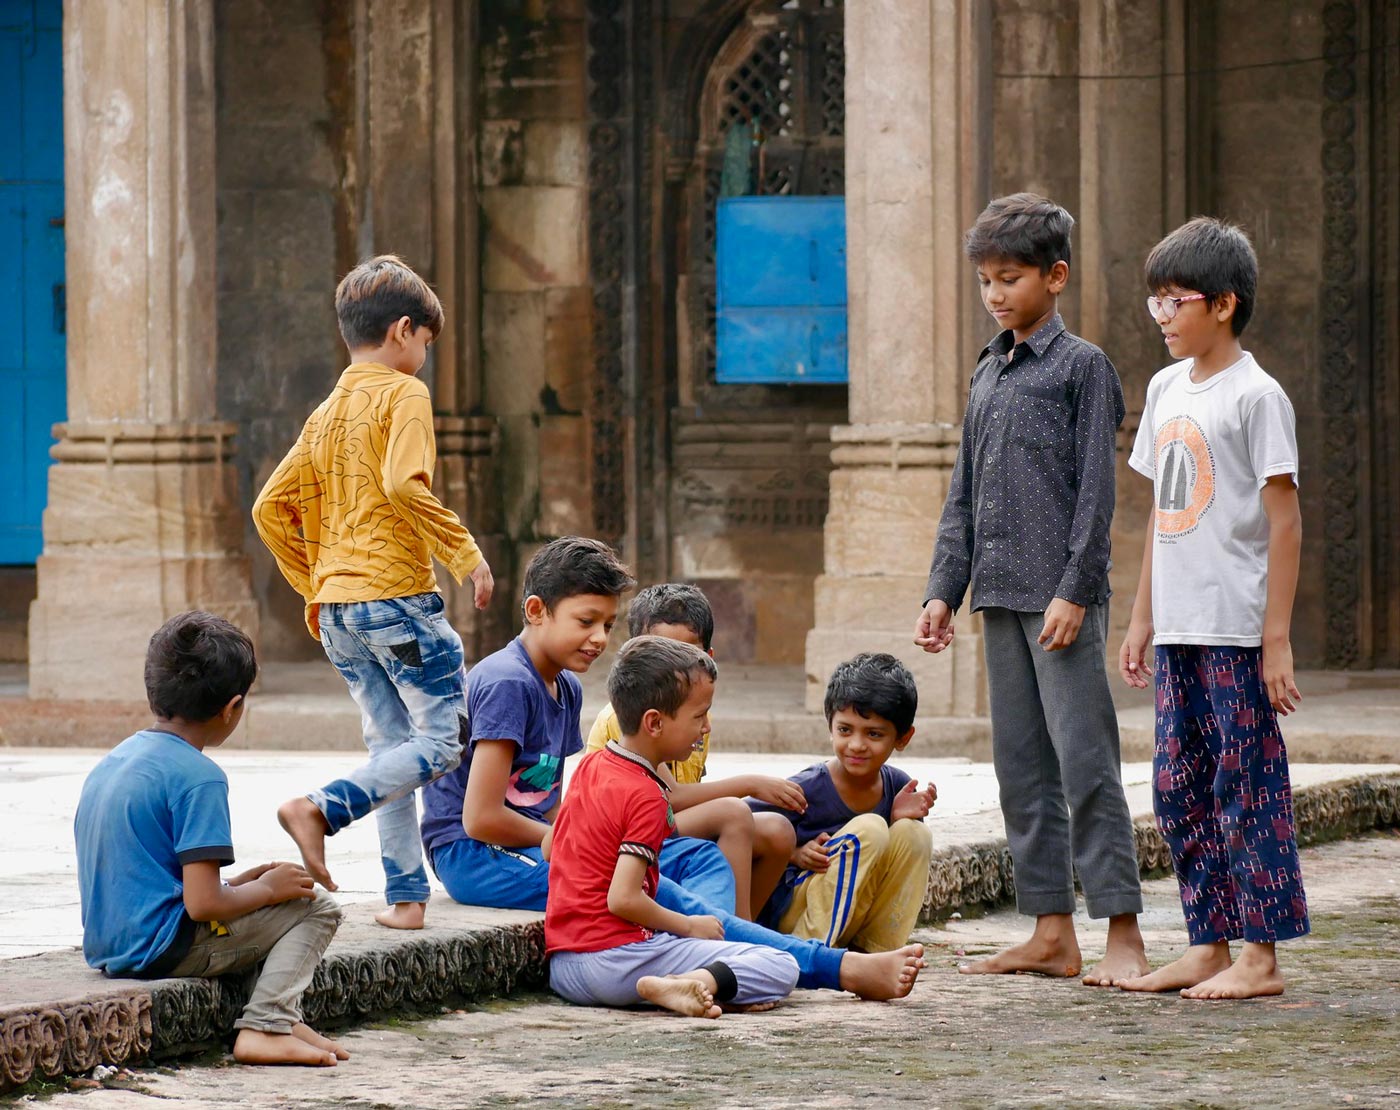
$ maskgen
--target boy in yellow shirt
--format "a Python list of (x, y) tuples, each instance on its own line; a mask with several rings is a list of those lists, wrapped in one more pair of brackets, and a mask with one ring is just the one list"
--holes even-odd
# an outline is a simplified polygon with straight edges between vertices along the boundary
[(253, 508), (254, 523), (283, 575), (306, 601), (306, 625), (343, 677), (361, 710), (369, 760), (344, 777), (280, 806), (277, 817), (300, 848), (308, 873), (330, 890), (336, 890), (325, 865), (324, 838), (374, 810), (377, 815), (389, 907), (376, 920), (393, 928), (421, 928), (430, 887), (422, 859), (414, 791), (459, 764), (466, 734), (463, 647), (445, 617), (431, 559), (440, 561), (458, 583), (471, 576), (477, 609), (488, 605), (494, 585), (490, 569), (466, 527), (432, 494), (431, 483), (436, 458), (430, 390), (416, 376), (443, 324), (442, 304), (425, 281), (396, 256), (382, 255), (357, 265), (338, 285), (335, 300), (338, 322), (352, 361), (325, 402), (309, 417), (299, 438), (265, 485)]
[[(777, 813), (754, 814), (741, 799), (751, 795), (786, 811), (804, 812), (807, 804), (800, 787), (788, 780), (756, 775), (738, 776), (702, 784), (710, 739), (708, 727), (687, 759), (658, 765), (657, 772), (669, 789), (678, 833), (662, 846), (663, 871), (672, 872), (677, 861), (666, 857), (686, 852), (697, 839), (715, 841), (733, 871), (734, 913), (752, 921), (756, 907), (762, 907), (776, 888), (796, 844), (792, 824)], [(641, 590), (627, 607), (629, 636), (654, 635), (691, 644), (711, 656), (714, 619), (708, 600), (698, 587), (681, 583), (663, 583)], [(587, 753), (603, 749), (609, 741), (620, 741), (623, 736), (616, 713), (609, 703), (598, 714), (586, 744)], [(696, 879), (694, 868), (701, 863), (697, 858), (688, 865), (689, 885), (719, 902), (703, 875)], [(727, 887), (729, 875), (720, 880)]]

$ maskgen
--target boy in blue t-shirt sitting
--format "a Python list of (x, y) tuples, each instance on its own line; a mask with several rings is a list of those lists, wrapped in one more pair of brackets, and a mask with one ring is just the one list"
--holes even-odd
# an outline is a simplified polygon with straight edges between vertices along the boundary
[(916, 781), (887, 762), (895, 751), (903, 751), (912, 737), (918, 692), (911, 673), (893, 655), (865, 652), (835, 668), (823, 702), (835, 755), (792, 776), (807, 798), (805, 813), (781, 810), (753, 799), (749, 805), (759, 812), (780, 812), (793, 823), (798, 845), (778, 886), (758, 919), (782, 932), (870, 952), (889, 951), (905, 944), (921, 910), (928, 881), (932, 837), (924, 821), (938, 794), (933, 783), (918, 791)]
[(145, 684), (155, 723), (120, 743), (88, 774), (74, 821), (86, 961), (110, 977), (215, 977), (265, 963), (239, 1020), (233, 1056), (242, 1063), (333, 1066), (349, 1053), (301, 1022), (300, 1000), (341, 920), (341, 910), (300, 865), (267, 863), (222, 882), (219, 867), (234, 861), (226, 775), (203, 751), (222, 744), (236, 728), (257, 670), (252, 641), (229, 621), (197, 610), (171, 618), (151, 638), (145, 664)]

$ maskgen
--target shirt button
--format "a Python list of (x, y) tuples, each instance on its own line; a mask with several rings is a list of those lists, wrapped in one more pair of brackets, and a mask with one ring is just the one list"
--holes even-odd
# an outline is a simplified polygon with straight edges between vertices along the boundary
[(993, 541), (987, 540), (989, 541), (985, 541), (984, 546), (987, 549), (992, 549), (994, 545)]

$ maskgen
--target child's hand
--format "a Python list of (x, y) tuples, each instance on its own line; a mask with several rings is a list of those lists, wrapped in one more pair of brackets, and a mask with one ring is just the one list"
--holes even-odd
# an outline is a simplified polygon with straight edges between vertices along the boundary
[(782, 809), (804, 814), (807, 807), (807, 801), (801, 786), (789, 780), (757, 775), (750, 791), (751, 796), (759, 800)]
[(307, 602), (304, 607), (305, 622), (309, 632), (316, 639), (320, 639), (320, 631), (319, 616), (320, 604), (316, 602)]
[(265, 886), (269, 893), (269, 905), (282, 903), (301, 898), (309, 899), (314, 897), (314, 881), (307, 871), (298, 865), (284, 862), (272, 865), (256, 880)]
[(481, 562), (470, 572), (469, 577), (474, 587), (474, 605), (476, 609), (483, 610), (489, 605), (494, 589), (494, 579), (490, 568), (484, 557)]
[(790, 862), (802, 870), (825, 872), (830, 865), (825, 845), (831, 836), (824, 832), (795, 850), (790, 858)]
[(1295, 682), (1291, 643), (1287, 640), (1272, 643), (1266, 639), (1263, 645), (1261, 665), (1261, 677), (1272, 705), (1279, 714), (1285, 716), (1295, 711), (1301, 698)]
[(1043, 627), (1037, 642), (1048, 652), (1062, 650), (1071, 646), (1077, 639), (1086, 611), (1085, 607), (1056, 596), (1045, 611)]
[(929, 601), (923, 610), (916, 624), (914, 642), (926, 652), (935, 653), (943, 652), (951, 643), (954, 636), (954, 628), (952, 622), (952, 611), (946, 602), (935, 598)]
[(539, 848), (543, 859), (547, 862), (551, 859), (552, 841), (554, 831), (554, 827), (551, 823), (547, 828), (542, 838)]
[(1120, 674), (1126, 684), (1139, 689), (1147, 688), (1153, 671), (1149, 653), (1154, 630), (1150, 623), (1140, 623), (1135, 621), (1130, 623), (1119, 653), (1119, 662)]
[(227, 880), (229, 887), (241, 886), (259, 879), (277, 864), (269, 862), (251, 868)]
[(920, 820), (927, 816), (936, 801), (937, 793), (936, 785), (931, 782), (922, 790), (917, 790), (917, 780), (911, 780), (898, 793), (892, 803), (890, 823), (906, 818)]
[(688, 932), (684, 934), (694, 939), (717, 940), (723, 940), (725, 935), (723, 926), (717, 917), (710, 915), (688, 915), (686, 919)]

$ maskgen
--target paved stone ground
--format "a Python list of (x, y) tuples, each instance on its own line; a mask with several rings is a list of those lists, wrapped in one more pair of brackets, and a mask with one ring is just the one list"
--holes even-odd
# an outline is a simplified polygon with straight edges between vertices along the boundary
[[(930, 965), (910, 998), (890, 1005), (867, 1004), (832, 992), (802, 992), (771, 1014), (727, 1015), (713, 1023), (653, 1014), (575, 1009), (546, 996), (522, 997), (430, 1020), (361, 1029), (343, 1037), (354, 1058), (334, 1071), (242, 1068), (217, 1055), (183, 1068), (140, 1069), (109, 1078), (105, 1089), (51, 1091), (36, 1097), (65, 1110), (261, 1107), (438, 1108), (541, 1105), (619, 1107), (967, 1106), (1386, 1107), (1400, 1106), (1400, 835), (1392, 831), (1303, 853), (1315, 934), (1283, 949), (1289, 992), (1279, 999), (1197, 1004), (1172, 996), (1135, 996), (1031, 977), (962, 978), (957, 963), (1025, 936), (1026, 922), (1009, 911), (917, 933), (929, 947)], [(1173, 880), (1148, 882), (1144, 927), (1152, 956), (1164, 960), (1185, 942)], [(1102, 951), (1102, 927), (1085, 921), (1081, 933), (1087, 959)]]

